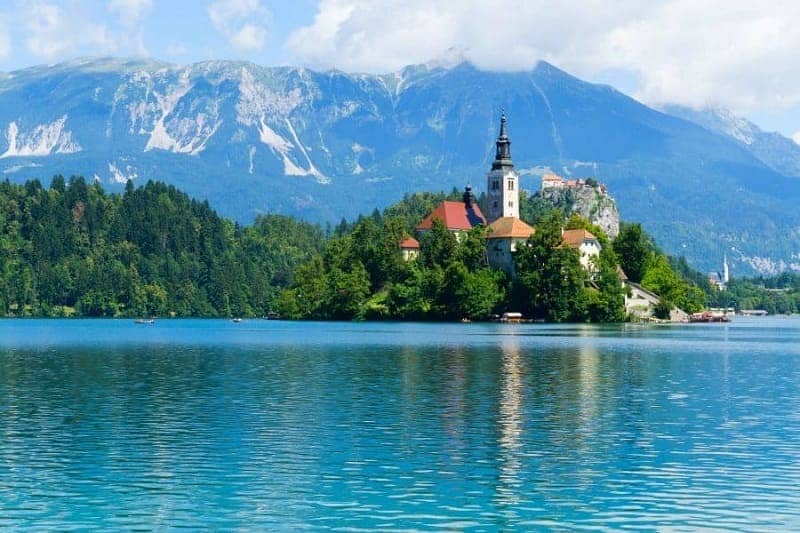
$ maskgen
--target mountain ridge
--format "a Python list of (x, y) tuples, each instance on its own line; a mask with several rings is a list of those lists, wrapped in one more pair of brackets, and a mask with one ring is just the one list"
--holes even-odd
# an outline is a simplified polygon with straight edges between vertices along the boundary
[(747, 147), (749, 151), (765, 164), (774, 170), (787, 176), (800, 177), (800, 145), (793, 140), (777, 132), (768, 132), (763, 130), (753, 122), (733, 114), (730, 110), (723, 108), (715, 108), (693, 109), (685, 106), (665, 106), (664, 111), (668, 114), (693, 122), (713, 132), (722, 134)]
[(618, 203), (623, 219), (641, 221), (671, 254), (685, 255), (702, 269), (715, 270), (723, 253), (728, 253), (734, 274), (800, 269), (800, 248), (793, 243), (800, 234), (800, 218), (791, 208), (800, 197), (800, 182), (760, 160), (744, 144), (689, 120), (650, 108), (607, 85), (589, 84), (545, 62), (526, 72), (491, 73), (464, 62), (452, 67), (409, 66), (397, 72), (380, 75), (318, 72), (302, 67), (264, 67), (245, 61), (210, 61), (181, 66), (145, 59), (80, 59), (52, 66), (32, 67), (0, 76), (0, 147), (2, 176), (17, 181), (59, 174), (80, 174), (120, 189), (126, 180), (164, 180), (215, 206), (223, 214), (248, 223), (257, 213), (276, 212), (329, 223), (389, 205), (408, 191), (445, 190), (471, 183), (480, 192), (492, 157), (501, 107), (508, 113), (513, 156), (525, 189), (538, 190), (538, 177), (548, 168), (565, 175), (594, 176), (608, 184)]

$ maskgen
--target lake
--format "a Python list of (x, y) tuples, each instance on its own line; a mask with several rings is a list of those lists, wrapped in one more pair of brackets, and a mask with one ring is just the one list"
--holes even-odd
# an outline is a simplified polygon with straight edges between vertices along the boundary
[(800, 529), (800, 318), (738, 318), (730, 324), (667, 326), (560, 326), (537, 324), (294, 323), (278, 321), (160, 320), (150, 326), (128, 320), (0, 320), (0, 528), (54, 530), (147, 528), (407, 530), (656, 529)]

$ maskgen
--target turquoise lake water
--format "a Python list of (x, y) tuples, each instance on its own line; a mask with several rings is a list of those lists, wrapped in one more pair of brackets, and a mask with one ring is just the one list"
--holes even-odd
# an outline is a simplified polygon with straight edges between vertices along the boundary
[(189, 528), (394, 530), (682, 529), (800, 530), (800, 318), (738, 319), (730, 324), (645, 327), (632, 325), (611, 327), (477, 324), (294, 323), (274, 321), (159, 320), (155, 325), (137, 325), (129, 320), (0, 320), (0, 529), (154, 529)]

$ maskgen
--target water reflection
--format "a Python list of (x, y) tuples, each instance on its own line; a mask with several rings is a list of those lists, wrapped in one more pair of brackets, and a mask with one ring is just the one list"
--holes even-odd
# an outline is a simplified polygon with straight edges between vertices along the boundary
[[(800, 524), (800, 414), (800, 352), (795, 325), (769, 322), (769, 327), (612, 329), (575, 326), (260, 324), (232, 330), (228, 323), (180, 321), (144, 331), (118, 323), (14, 322), (14, 332), (0, 331), (0, 528), (81, 529), (191, 528), (234, 529), (521, 529), (796, 529)], [(30, 340), (38, 336), (48, 342), (38, 347)]]
[(445, 356), (445, 363), (447, 367), (447, 379), (444, 385), (444, 399), (443, 426), (448, 439), (445, 447), (449, 454), (449, 461), (453, 464), (463, 464), (467, 445), (465, 437), (468, 430), (467, 415), (468, 417), (467, 394), (469, 387), (466, 355), (461, 346), (447, 352)]
[(498, 450), (499, 458), (499, 482), (497, 488), (498, 504), (503, 507), (517, 504), (520, 500), (519, 489), (523, 482), (520, 476), (523, 463), (522, 450), (523, 444), (522, 440), (524, 409), (523, 402), (523, 387), (524, 365), (518, 338), (514, 336), (506, 336), (501, 340), (502, 376), (500, 395), (499, 423), (500, 433)]
[(579, 370), (579, 415), (580, 433), (588, 439), (592, 438), (598, 413), (599, 375), (600, 356), (596, 346), (590, 343), (584, 343), (579, 346), (578, 364)]

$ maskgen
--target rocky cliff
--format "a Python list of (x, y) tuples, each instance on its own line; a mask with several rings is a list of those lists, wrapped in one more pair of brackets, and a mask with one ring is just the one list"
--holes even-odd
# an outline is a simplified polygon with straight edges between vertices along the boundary
[(619, 214), (616, 202), (603, 185), (591, 180), (584, 182), (580, 180), (571, 180), (578, 182), (571, 185), (566, 185), (559, 187), (544, 187), (536, 194), (551, 203), (567, 215), (577, 214), (589, 220), (603, 229), (610, 238), (615, 238), (619, 232)]

